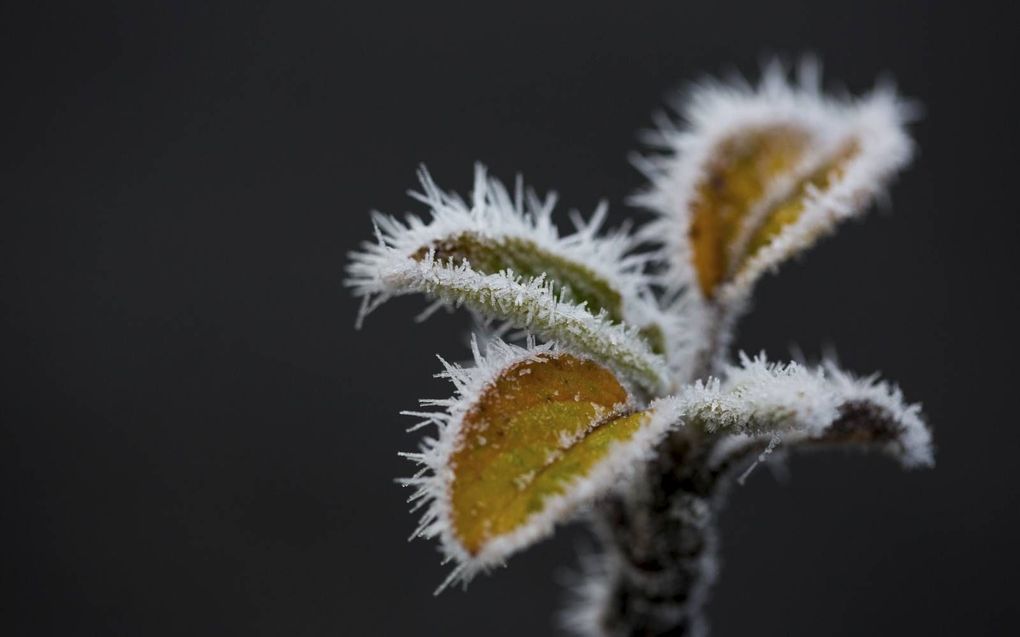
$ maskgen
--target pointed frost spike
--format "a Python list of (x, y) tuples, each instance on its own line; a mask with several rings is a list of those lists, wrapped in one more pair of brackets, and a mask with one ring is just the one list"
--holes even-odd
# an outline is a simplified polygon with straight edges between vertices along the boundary
[(447, 588), (451, 585), (461, 580), (464, 576), (465, 569), (464, 565), (459, 565), (452, 570), (438, 587), (433, 591), (433, 595), (437, 596), (443, 592)]
[(435, 312), (447, 305), (445, 302), (437, 300), (427, 306), (425, 310), (422, 311), (414, 317), (414, 321), (420, 323), (425, 321), (431, 317)]

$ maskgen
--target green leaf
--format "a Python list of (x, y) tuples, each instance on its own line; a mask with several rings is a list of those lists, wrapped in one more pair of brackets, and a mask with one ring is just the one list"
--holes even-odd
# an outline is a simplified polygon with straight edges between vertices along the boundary
[(512, 237), (495, 238), (483, 237), (476, 233), (465, 232), (457, 235), (436, 240), (419, 248), (410, 258), (420, 261), (433, 250), (435, 259), (440, 262), (451, 261), (458, 265), (468, 261), (471, 268), (484, 274), (494, 274), (508, 269), (525, 278), (532, 278), (543, 275), (550, 284), (554, 293), (571, 302), (586, 304), (589, 311), (596, 315), (603, 309), (611, 321), (618, 323), (624, 322), (622, 295), (608, 281), (583, 264), (545, 250), (529, 240)]

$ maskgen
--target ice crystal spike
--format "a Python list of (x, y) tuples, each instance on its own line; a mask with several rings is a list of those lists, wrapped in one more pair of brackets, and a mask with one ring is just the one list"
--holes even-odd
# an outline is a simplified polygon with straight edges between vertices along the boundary
[(438, 438), (426, 440), (424, 451), (407, 456), (425, 466), (426, 472), (404, 481), (418, 488), (413, 498), (428, 502), (417, 535), (440, 538), (446, 556), (457, 563), (453, 578), (467, 580), (479, 571), (502, 563), (508, 556), (550, 533), (554, 525), (569, 516), (578, 505), (611, 489), (618, 479), (634, 470), (671, 423), (648, 413), (634, 412), (634, 399), (610, 371), (596, 362), (545, 346), (517, 347), (494, 339), (484, 356), (475, 345), (475, 365), (468, 368), (447, 364), (445, 374), (458, 390), (452, 399), (422, 401), (427, 405), (441, 407), (439, 412), (413, 414), (440, 428)]
[(888, 87), (880, 87), (860, 99), (836, 99), (819, 93), (817, 68), (809, 63), (802, 68), (800, 82), (791, 84), (779, 64), (769, 68), (758, 88), (707, 81), (696, 87), (677, 108), (683, 123), (664, 122), (648, 139), (658, 152), (640, 162), (651, 179), (651, 185), (634, 200), (660, 213), (660, 220), (646, 227), (642, 236), (663, 243), (663, 257), (672, 271), (664, 278), (674, 286), (687, 286), (703, 300), (739, 307), (747, 300), (758, 276), (805, 249), (843, 220), (859, 215), (911, 157), (913, 147), (903, 128), (913, 110)]

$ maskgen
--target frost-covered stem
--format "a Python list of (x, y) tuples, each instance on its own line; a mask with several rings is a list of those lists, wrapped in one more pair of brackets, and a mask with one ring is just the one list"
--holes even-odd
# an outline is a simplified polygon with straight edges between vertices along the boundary
[[(636, 482), (629, 497), (610, 500), (602, 504), (599, 528), (606, 549), (602, 570), (606, 578), (598, 601), (603, 605), (595, 614), (595, 634), (611, 636), (700, 636), (708, 632), (703, 608), (717, 575), (718, 538), (716, 520), (732, 482), (772, 444), (765, 436), (752, 439), (742, 446), (723, 447), (719, 435), (705, 435), (692, 428), (665, 439), (643, 480)], [(866, 400), (850, 400), (841, 406), (837, 417), (821, 435), (794, 443), (801, 447), (848, 446), (878, 446), (904, 438), (904, 425), (895, 415)]]
[[(603, 608), (597, 613), (600, 631), (605, 636), (702, 635), (708, 631), (703, 608), (716, 575), (718, 543), (715, 518), (719, 499), (718, 476), (729, 467), (708, 470), (708, 461), (715, 436), (681, 427), (660, 443), (656, 455), (626, 496), (609, 499), (602, 505), (597, 525), (606, 552)], [(709, 377), (719, 366), (731, 332), (726, 313), (713, 304), (705, 308), (709, 315), (703, 348), (696, 355), (690, 381)]]
[(602, 511), (601, 534), (605, 540), (607, 587), (599, 617), (601, 634), (614, 636), (699, 635), (706, 631), (702, 610), (708, 590), (715, 578), (717, 543), (715, 528), (716, 479), (705, 471), (708, 446), (696, 435), (674, 435), (663, 442), (643, 479), (636, 483), (630, 497), (614, 499), (605, 503)]
[(717, 517), (733, 478), (764, 449), (766, 442), (750, 444), (715, 466), (710, 461), (717, 437), (688, 430), (674, 435), (661, 445), (643, 480), (636, 484), (629, 498), (609, 501), (603, 506), (601, 522), (610, 580), (601, 613), (601, 634), (609, 636), (701, 636), (708, 632), (704, 609), (718, 572), (718, 549)]

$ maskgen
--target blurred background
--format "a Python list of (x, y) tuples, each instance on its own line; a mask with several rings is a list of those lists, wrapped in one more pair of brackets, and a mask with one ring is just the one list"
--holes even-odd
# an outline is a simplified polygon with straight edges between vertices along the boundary
[(346, 254), (370, 235), (369, 210), (425, 212), (405, 195), (423, 161), (445, 188), (467, 189), (476, 159), (507, 180), (519, 171), (539, 190), (557, 189), (563, 206), (589, 213), (602, 197), (611, 202), (612, 222), (649, 216), (622, 203), (643, 181), (625, 158), (668, 94), (705, 74), (757, 74), (762, 59), (813, 52), (823, 60), (829, 88), (861, 92), (885, 74), (925, 106), (925, 118), (912, 128), (921, 154), (892, 190), (892, 206), (852, 225), (761, 284), (736, 345), (785, 359), (796, 344), (813, 358), (832, 345), (850, 370), (880, 370), (924, 406), (938, 441), (936, 470), (908, 473), (884, 458), (832, 453), (793, 459), (788, 481), (760, 468), (732, 497), (722, 519), (724, 569), (709, 611), (717, 635), (1008, 634), (1016, 625), (1017, 454), (1015, 344), (1017, 98), (1012, 92), (1018, 49), (1014, 23), (990, 3), (883, 2), (411, 3), (354, 7), (342, 2), (99, 2), (6, 4), (0, 10), (3, 140), (0, 150), (0, 274), (3, 338), (0, 442), (6, 583), (0, 630), (9, 635), (551, 635), (585, 530), (574, 524), (468, 588), (431, 596), (446, 572), (432, 543), (405, 541), (416, 523), (394, 478), (412, 470), (396, 453), (418, 445), (398, 410), (414, 408), (419, 397), (448, 395), (434, 354), (463, 358), (465, 318), (441, 314), (423, 324), (412, 323), (421, 299), (392, 301), (355, 332), (356, 303), (341, 285)]

